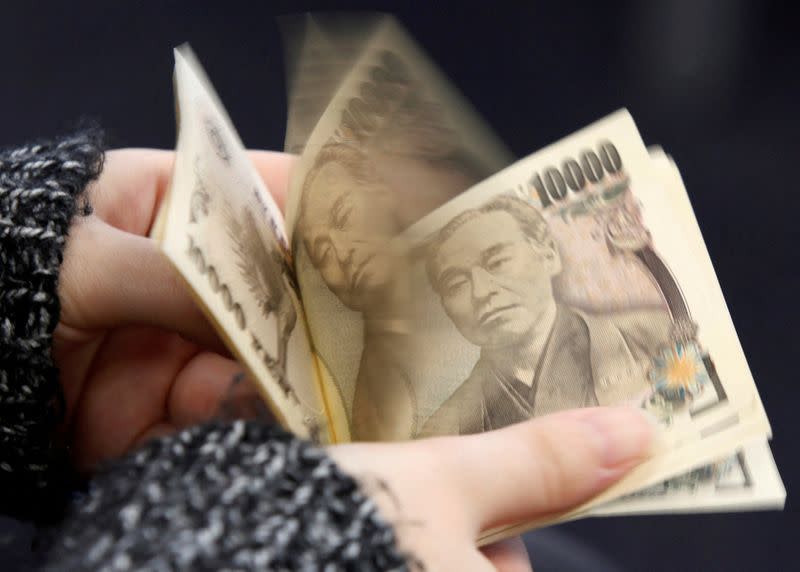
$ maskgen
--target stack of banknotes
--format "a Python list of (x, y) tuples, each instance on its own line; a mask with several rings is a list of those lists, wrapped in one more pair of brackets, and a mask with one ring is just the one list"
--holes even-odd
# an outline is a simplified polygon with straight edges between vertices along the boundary
[[(295, 18), (285, 22), (289, 99), (286, 150), (296, 154), (283, 213), (258, 175), (212, 86), (188, 47), (176, 50), (175, 81), (179, 114), (177, 157), (170, 189), (152, 234), (259, 389), (275, 416), (292, 431), (326, 444), (368, 439), (389, 441), (486, 431), (563, 409), (618, 404), (644, 409), (663, 428), (652, 456), (622, 480), (585, 505), (548, 521), (599, 515), (781, 508), (786, 495), (769, 448), (770, 427), (676, 164), (660, 147), (646, 147), (630, 115), (622, 109), (523, 159), (516, 159), (391, 17), (353, 18)], [(483, 533), (484, 543), (542, 523), (516, 523)]]

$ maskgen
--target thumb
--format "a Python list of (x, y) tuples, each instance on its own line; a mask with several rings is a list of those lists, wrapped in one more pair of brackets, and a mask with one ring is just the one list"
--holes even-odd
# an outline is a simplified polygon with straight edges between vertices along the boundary
[(453, 447), (452, 469), (462, 478), (454, 480), (462, 486), (461, 493), (470, 522), (476, 526), (475, 533), (500, 525), (533, 520), (538, 517), (561, 512), (591, 498), (617, 480), (647, 456), (653, 433), (653, 426), (642, 413), (632, 407), (589, 408), (550, 415), (503, 429), (465, 438), (458, 448)]
[(102, 329), (128, 325), (150, 325), (173, 331), (213, 349), (219, 349), (223, 347), (212, 327), (190, 295), (188, 288), (152, 239), (125, 232), (93, 216), (77, 221), (73, 227), (66, 247), (59, 288), (62, 307), (61, 320), (65, 325), (80, 329)]

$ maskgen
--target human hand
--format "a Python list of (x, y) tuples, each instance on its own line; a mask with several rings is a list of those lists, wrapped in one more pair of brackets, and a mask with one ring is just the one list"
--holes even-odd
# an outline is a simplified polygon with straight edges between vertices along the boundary
[[(138, 149), (109, 151), (101, 178), (87, 190), (94, 214), (76, 219), (67, 242), (59, 285), (61, 317), (54, 333), (53, 352), (66, 400), (66, 429), (77, 467), (90, 470), (98, 461), (119, 456), (144, 439), (197, 423), (213, 415), (240, 366), (231, 359), (175, 271), (148, 236), (169, 182), (174, 158), (173, 152)], [(292, 156), (280, 153), (253, 152), (250, 157), (280, 205), (285, 198)]]
[(477, 435), (436, 438), (397, 444), (353, 444), (331, 447), (330, 452), (342, 468), (361, 480), (363, 488), (376, 500), (384, 516), (394, 525), (402, 549), (422, 563), (427, 571), (443, 570), (519, 572), (532, 569), (523, 544), (517, 537), (478, 549), (474, 545), (480, 533), (502, 525), (529, 522), (560, 513), (589, 499), (616, 481), (647, 456), (653, 433), (652, 425), (642, 414), (632, 408), (588, 408), (554, 414), (495, 431)]

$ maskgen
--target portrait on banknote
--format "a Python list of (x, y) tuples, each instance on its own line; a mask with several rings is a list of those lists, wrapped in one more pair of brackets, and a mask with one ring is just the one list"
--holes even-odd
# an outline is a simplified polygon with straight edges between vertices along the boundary
[[(361, 341), (361, 354), (350, 359), (352, 382), (342, 381), (341, 370), (333, 375), (338, 385), (353, 387), (344, 401), (350, 404), (352, 434), (357, 438), (404, 438), (414, 434), (417, 416), (415, 395), (405, 373), (407, 334), (401, 324), (409, 301), (405, 275), (406, 256), (391, 247), (392, 239), (416, 220), (489, 174), (483, 159), (471, 154), (461, 143), (459, 133), (448, 123), (443, 104), (430, 94), (410, 74), (400, 56), (389, 50), (380, 50), (340, 106), (335, 131), (321, 147), (308, 146), (315, 154), (303, 178), (294, 230), (294, 251), (299, 253), (299, 274), (307, 285), (314, 278), (307, 275), (314, 271), (342, 307), (340, 314), (355, 313)], [(325, 294), (318, 291), (305, 297), (318, 299)], [(325, 363), (327, 356), (323, 346), (320, 357)], [(358, 364), (352, 372), (352, 361)]]
[[(360, 432), (366, 423), (374, 429), (375, 424), (363, 419), (388, 399), (387, 412), (392, 418), (383, 418), (394, 426), (408, 425), (414, 418), (414, 396), (405, 378), (393, 345), (385, 342), (393, 335), (391, 327), (401, 296), (394, 275), (402, 261), (393, 255), (388, 247), (391, 237), (398, 232), (400, 223), (396, 216), (394, 192), (373, 169), (359, 148), (341, 143), (330, 143), (318, 154), (314, 165), (305, 178), (300, 205), (295, 236), (303, 240), (294, 248), (310, 265), (299, 266), (306, 280), (312, 279), (308, 273), (314, 273), (322, 280), (316, 283), (334, 296), (341, 309), (340, 314), (356, 317), (361, 327), (361, 356), (351, 358), (357, 365), (352, 399), (353, 407), (353, 432)], [(380, 393), (370, 384), (379, 370), (382, 386)], [(316, 290), (317, 301), (326, 295)]]
[(277, 411), (281, 420), (303, 435), (325, 440), (325, 410), (320, 400), (310, 345), (280, 211), (260, 178), (201, 71), (193, 62), (193, 55), (187, 50), (176, 54), (176, 81), (180, 111), (180, 131), (174, 171), (166, 203), (168, 207), (157, 222), (154, 233), (172, 263), (191, 287), (223, 339), (235, 348), (235, 354), (250, 379), (255, 381), (272, 410)]
[[(624, 514), (702, 507), (755, 506), (783, 499), (783, 490), (765, 441), (769, 429), (680, 179), (668, 158), (647, 152), (628, 113), (621, 111), (509, 167), (510, 156), (409, 45), (385, 28), (369, 40), (307, 139), (296, 129), (292, 140), (304, 150), (290, 174), (285, 221), (190, 53), (175, 54), (181, 122), (175, 173), (152, 233), (246, 371), (240, 377), (254, 379), (279, 423), (318, 442), (390, 440), (487, 431), (564, 409), (617, 404), (646, 408), (663, 428), (657, 450), (634, 474), (567, 516), (587, 513)], [(531, 522), (488, 531), (481, 541), (504, 536)]]
[[(610, 367), (633, 369), (648, 361), (668, 339), (671, 321), (665, 309), (634, 307), (614, 312), (589, 313), (556, 297), (553, 280), (563, 271), (560, 250), (544, 216), (531, 204), (516, 196), (499, 196), (477, 208), (464, 211), (447, 223), (429, 243), (426, 262), (427, 276), (448, 317), (466, 340), (480, 348), (480, 355), (468, 377), (429, 422), (431, 428), (456, 421), (459, 433), (474, 433), (498, 428), (536, 416), (564, 409), (599, 405), (600, 378)], [(456, 414), (457, 419), (445, 420), (447, 414)]]
[[(612, 143), (604, 143), (596, 150), (585, 151), (582, 158), (564, 161), (566, 176), (549, 170), (545, 179), (532, 177), (526, 190), (484, 190), (485, 200), (434, 218), (438, 220), (414, 249), (416, 261), (416, 298), (428, 300), (418, 331), (439, 331), (427, 342), (464, 357), (469, 369), (439, 371), (440, 383), (450, 391), (429, 390), (424, 402), (440, 401), (420, 424), (419, 435), (483, 432), (564, 409), (626, 403), (651, 408), (660, 417), (678, 402), (697, 397), (714, 402), (725, 396), (715, 391), (702, 392), (700, 386), (712, 380), (708, 361), (694, 341), (695, 328), (678, 285), (658, 253), (641, 215), (640, 206)], [(575, 201), (559, 204), (558, 200), (570, 177), (575, 187), (580, 177), (587, 190), (580, 190)]]

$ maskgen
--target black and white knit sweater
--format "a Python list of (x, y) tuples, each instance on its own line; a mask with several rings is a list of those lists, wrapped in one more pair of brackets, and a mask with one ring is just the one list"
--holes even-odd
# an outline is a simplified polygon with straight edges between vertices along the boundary
[(63, 400), (50, 352), (51, 337), (58, 320), (60, 307), (56, 288), (66, 235), (73, 216), (82, 209), (81, 198), (85, 185), (99, 174), (103, 157), (97, 132), (89, 132), (53, 143), (31, 145), (0, 154), (0, 507), (5, 513), (43, 517), (56, 502), (67, 482), (68, 465), (63, 450), (52, 442), (53, 432), (60, 416)]
[(51, 353), (52, 334), (59, 317), (57, 282), (66, 237), (73, 216), (88, 209), (81, 196), (86, 185), (100, 174), (103, 154), (98, 133), (91, 130), (72, 137), (0, 153), (0, 508), (5, 514), (51, 521), (43, 565), (48, 570), (405, 570), (408, 565), (397, 548), (393, 529), (381, 519), (373, 502), (322, 450), (275, 427), (258, 421), (215, 421), (154, 441), (100, 471), (92, 479), (85, 494), (75, 495), (62, 512), (61, 508), (74, 483), (66, 452), (53, 438), (62, 412), (63, 399)]

